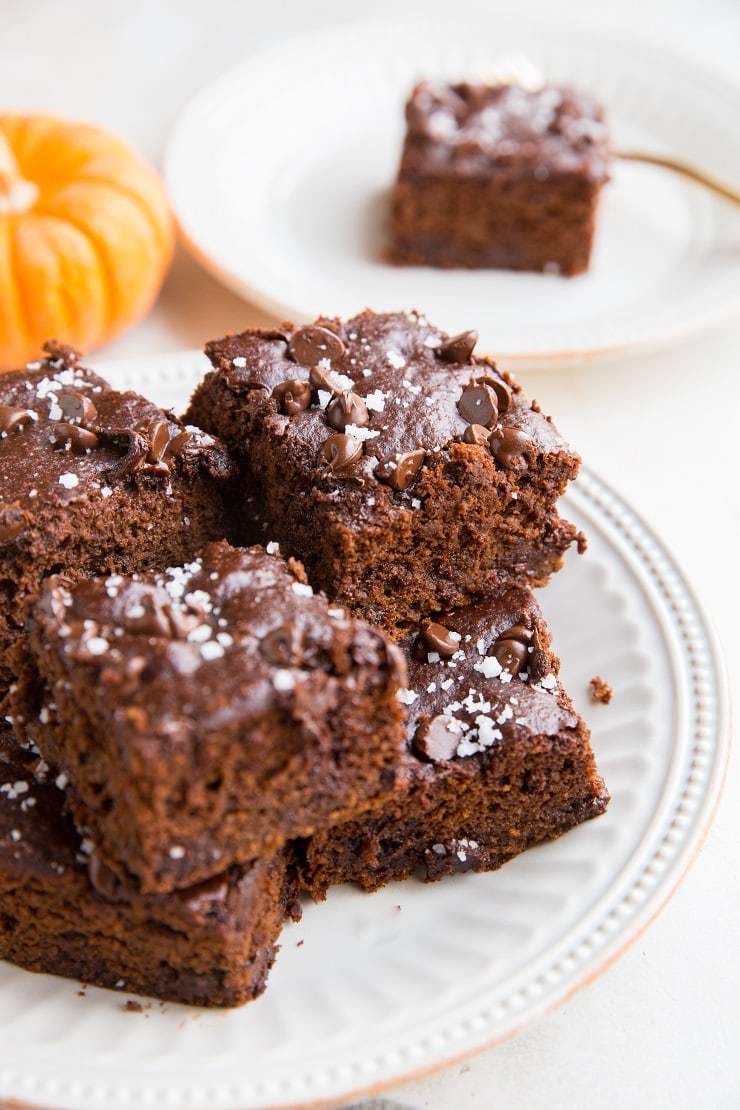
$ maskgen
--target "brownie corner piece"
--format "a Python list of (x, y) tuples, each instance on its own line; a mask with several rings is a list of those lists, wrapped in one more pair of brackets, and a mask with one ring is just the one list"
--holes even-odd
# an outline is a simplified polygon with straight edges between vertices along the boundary
[(44, 576), (61, 572), (72, 578), (93, 574), (124, 573), (181, 563), (208, 542), (228, 534), (223, 488), (234, 467), (224, 446), (196, 427), (188, 427), (137, 393), (117, 390), (83, 364), (78, 354), (62, 344), (49, 343), (44, 359), (0, 376), (0, 680), (11, 681), (6, 654), (23, 632), (25, 601), (35, 594)]
[(540, 608), (530, 591), (515, 587), (498, 596), (425, 622), (402, 643), (408, 664), (407, 780), (403, 790), (392, 793), (380, 810), (317, 832), (298, 846), (303, 885), (315, 899), (321, 900), (334, 883), (354, 882), (367, 892), (420, 871), (431, 881), (462, 871), (492, 871), (535, 845), (554, 838), (606, 810), (610, 796), (596, 766), (588, 729), (558, 679), (559, 666)]
[(418, 83), (406, 103), (406, 129), (397, 177), (391, 192), (387, 260), (395, 264), (541, 271), (573, 277), (589, 267), (601, 189), (609, 175), (608, 135), (602, 107), (584, 91), (550, 85), (530, 89), (515, 83)]
[(161, 573), (91, 579), (70, 585), (58, 577), (47, 580), (28, 620), (27, 662), (9, 699), (15, 729), (68, 777), (70, 801), (77, 821), (108, 866), (124, 878), (131, 873), (146, 893), (174, 889), (221, 872), (227, 865), (272, 856), (283, 844), (316, 828), (379, 803), (398, 780), (403, 743), (403, 709), (395, 694), (404, 685), (405, 668), (400, 652), (380, 631), (352, 618), (306, 585), (301, 567), (261, 548), (237, 549), (224, 542), (208, 545), (199, 559)]
[(477, 335), (473, 330), (450, 337), (417, 312), (375, 313), (368, 311), (346, 320), (323, 317), (311, 325), (229, 335), (206, 347), (214, 368), (195, 391), (187, 417), (225, 440), (241, 468), (234, 494), (240, 517), (252, 529), (242, 540), (272, 540), (304, 562), (310, 583), (354, 612), (391, 630), (422, 619), (430, 611), (464, 605), (514, 579), (541, 586), (558, 566), (578, 531), (558, 515), (556, 502), (581, 462), (551, 421), (491, 359), (475, 355)]
[(29, 971), (49, 973), (116, 990), (192, 1005), (229, 1008), (257, 998), (264, 990), (284, 919), (292, 915), (297, 890), (294, 858), (289, 850), (281, 850), (273, 858), (233, 867), (203, 883), (166, 895), (144, 895), (133, 886), (123, 887), (88, 849), (67, 812), (61, 778), (36, 756), (19, 746), (9, 728), (0, 732), (0, 956)]

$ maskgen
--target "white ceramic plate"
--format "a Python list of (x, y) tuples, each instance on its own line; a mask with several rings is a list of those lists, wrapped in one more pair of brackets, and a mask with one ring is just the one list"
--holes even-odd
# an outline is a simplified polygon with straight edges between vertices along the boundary
[(740, 90), (679, 59), (641, 45), (557, 27), (519, 23), (497, 10), (489, 19), (457, 17), (453, 23), (384, 20), (301, 37), (251, 59), (210, 86), (188, 107), (172, 135), (165, 161), (166, 180), (185, 242), (210, 270), (232, 289), (279, 318), (305, 322), (321, 313), (346, 316), (369, 306), (378, 310), (422, 307), (431, 320), (452, 333), (474, 327), (482, 334), (479, 348), (508, 364), (534, 368), (591, 360), (666, 344), (713, 323), (740, 308), (740, 211), (684, 178), (655, 167), (619, 161), (604, 192), (591, 272), (575, 279), (497, 271), (464, 272), (385, 266), (379, 259), (387, 192), (395, 174), (403, 132), (403, 102), (418, 78), (481, 76), (497, 57), (522, 50), (552, 82), (570, 82), (594, 92), (607, 106), (615, 147), (672, 153), (740, 186), (740, 145), (737, 141)]
[[(563, 681), (592, 728), (596, 757), (613, 796), (607, 814), (513, 860), (497, 873), (459, 876), (430, 886), (413, 880), (367, 895), (349, 888), (334, 888), (325, 904), (306, 906), (302, 923), (287, 926), (265, 996), (237, 1011), (214, 1012), (152, 1002), (139, 1014), (124, 1011), (127, 996), (0, 965), (0, 1097), (58, 1110), (167, 1107), (185, 1110), (248, 1110), (323, 1105), (436, 1068), (500, 1040), (592, 979), (642, 930), (677, 886), (705, 833), (717, 801), (728, 754), (725, 677), (713, 638), (688, 586), (657, 539), (615, 494), (587, 471), (564, 500), (564, 512), (589, 534), (588, 553), (567, 559), (565, 567), (539, 595), (563, 663)], [(192, 353), (106, 367), (107, 378), (181, 410), (204, 365), (202, 356)], [(616, 691), (609, 706), (589, 702), (588, 682), (600, 674)]]

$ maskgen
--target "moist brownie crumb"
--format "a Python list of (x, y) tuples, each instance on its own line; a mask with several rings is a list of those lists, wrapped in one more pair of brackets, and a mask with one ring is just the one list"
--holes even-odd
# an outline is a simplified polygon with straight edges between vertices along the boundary
[(28, 618), (28, 643), (16, 651), (19, 680), (9, 699), (18, 737), (33, 744), (62, 775), (79, 828), (84, 829), (95, 861), (125, 880), (130, 871), (145, 892), (167, 891), (222, 872), (229, 864), (270, 857), (287, 841), (379, 803), (397, 782), (403, 744), (402, 707), (395, 694), (406, 683), (403, 656), (379, 630), (352, 619), (302, 581), (280, 555), (258, 548), (236, 549), (225, 542), (209, 545), (196, 561), (160, 574), (92, 579), (71, 585), (58, 576), (48, 579)]
[(515, 84), (470, 84), (434, 85), (423, 81), (413, 89), (406, 106), (406, 133), (397, 177), (391, 196), (388, 260), (397, 264), (543, 271), (571, 276), (585, 271), (589, 264), (601, 186), (608, 180), (609, 151), (602, 109), (592, 98), (577, 90), (547, 86), (531, 90)]
[(379, 811), (318, 833), (298, 846), (302, 882), (314, 898), (323, 899), (330, 885), (351, 881), (370, 891), (393, 879), (405, 879), (421, 866), (430, 881), (455, 872), (494, 870), (524, 850), (605, 811), (609, 796), (596, 768), (588, 731), (557, 678), (559, 664), (537, 603), (529, 592), (515, 587), (495, 600), (479, 603), (426, 623), (402, 645), (408, 661), (409, 685), (402, 698), (408, 707), (407, 746), (408, 786), (394, 793)]
[(611, 702), (613, 695), (613, 688), (602, 678), (598, 675), (590, 680), (591, 701), (607, 704)]
[[(165, 896), (143, 895), (132, 886), (124, 887), (91, 859), (65, 808), (65, 795), (56, 783), (60, 778), (32, 753), (19, 748), (9, 729), (0, 732), (0, 957), (31, 971), (50, 973), (104, 987), (201, 1006), (235, 1006), (258, 996), (264, 989), (282, 925), (296, 897), (295, 868), (290, 852), (280, 852), (274, 858), (234, 867), (204, 883)], [(126, 1010), (141, 1010), (141, 1003), (128, 999)]]
[(101, 377), (83, 366), (74, 350), (58, 344), (47, 344), (45, 359), (0, 377), (0, 692), (13, 679), (6, 652), (23, 632), (25, 602), (48, 574), (61, 572), (74, 579), (90, 574), (129, 573), (152, 566), (160, 569), (187, 560), (207, 542), (229, 534), (220, 490), (233, 468), (226, 451), (213, 437), (193, 427), (188, 427), (138, 394), (113, 390)]
[(580, 538), (575, 527), (559, 517), (555, 503), (578, 470), (580, 460), (547, 417), (532, 407), (518, 386), (487, 358), (475, 356), (476, 332), (447, 336), (417, 312), (377, 314), (367, 311), (347, 321), (322, 317), (310, 326), (248, 331), (209, 343), (205, 348), (215, 369), (196, 390), (186, 417), (224, 440), (240, 465), (233, 492), (236, 513), (245, 528), (239, 542), (278, 541), (282, 550), (303, 560), (311, 584), (353, 612), (397, 635), (431, 611), (452, 608), (491, 594), (511, 580), (541, 586), (560, 565), (566, 548)]

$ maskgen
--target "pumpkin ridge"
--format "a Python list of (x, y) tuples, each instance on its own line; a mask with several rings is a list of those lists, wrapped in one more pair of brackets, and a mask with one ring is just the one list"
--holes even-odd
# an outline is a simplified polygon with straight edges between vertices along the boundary
[[(115, 286), (113, 278), (113, 266), (108, 258), (105, 250), (89, 227), (66, 212), (62, 215), (52, 210), (44, 210), (43, 205), (37, 205), (35, 211), (46, 218), (55, 220), (63, 224), (68, 224), (80, 233), (90, 245), (92, 249), (100, 269), (106, 308), (105, 318), (110, 320), (112, 312), (116, 311), (117, 307), (113, 297), (112, 291)], [(110, 330), (107, 326), (101, 334), (98, 340)]]
[(31, 334), (31, 324), (32, 316), (30, 308), (30, 301), (33, 293), (26, 290), (26, 276), (22, 258), (20, 252), (20, 244), (18, 240), (18, 236), (14, 233), (17, 227), (17, 223), (15, 227), (11, 227), (9, 237), (9, 253), (10, 267), (14, 280), (17, 299), (18, 315), (22, 325), (22, 333), (27, 336)]
[[(148, 200), (128, 184), (112, 176), (98, 174), (92, 175), (86, 173), (80, 176), (80, 182), (103, 185), (113, 188), (118, 193), (125, 196), (136, 204), (154, 231), (158, 246), (163, 255), (172, 254), (174, 243), (174, 236), (162, 220), (158, 219), (152, 211)], [(172, 219), (169, 209), (165, 207), (168, 224), (172, 228)]]
[[(56, 211), (48, 210), (42, 202), (34, 206), (34, 215), (43, 217), (45, 221), (63, 226), (68, 225), (78, 232), (91, 249), (95, 259), (100, 277), (99, 287), (103, 298), (103, 321), (108, 321), (115, 306), (111, 294), (111, 269), (107, 264), (107, 260), (103, 250), (84, 224), (69, 217), (66, 213), (62, 215)], [(104, 323), (98, 330), (94, 338), (89, 340), (87, 346), (96, 346), (102, 339), (109, 329)], [(48, 338), (59, 338), (57, 335)]]

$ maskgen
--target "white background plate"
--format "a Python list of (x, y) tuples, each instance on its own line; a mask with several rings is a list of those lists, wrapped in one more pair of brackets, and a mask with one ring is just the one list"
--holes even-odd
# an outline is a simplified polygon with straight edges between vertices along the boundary
[(740, 146), (737, 142), (740, 89), (684, 61), (636, 43), (512, 20), (498, 11), (487, 21), (376, 21), (299, 38), (249, 60), (206, 89), (183, 114), (168, 146), (164, 172), (184, 238), (201, 261), (232, 289), (278, 317), (304, 322), (322, 313), (349, 315), (368, 306), (380, 311), (419, 307), (451, 334), (476, 324), (481, 334), (480, 349), (510, 363), (534, 368), (655, 347), (707, 326), (740, 307), (740, 212), (684, 177), (650, 166), (617, 161), (603, 197), (591, 272), (575, 279), (497, 271), (462, 272), (386, 266), (379, 260), (388, 190), (396, 171), (403, 133), (403, 104), (412, 84), (420, 78), (484, 77), (493, 60), (514, 50), (522, 51), (554, 82), (570, 82), (595, 93), (606, 105), (615, 147), (672, 153), (740, 186)]
[[(496, 874), (459, 876), (430, 886), (412, 880), (369, 895), (336, 887), (324, 905), (307, 905), (302, 923), (288, 926), (264, 997), (235, 1011), (213, 1012), (151, 1002), (141, 1014), (124, 1011), (127, 996), (87, 987), (0, 964), (0, 1097), (63, 1110), (160, 1107), (217, 1110), (315, 1105), (395, 1082), (469, 1054), (509, 1034), (592, 979), (642, 930), (677, 885), (706, 831), (717, 801), (728, 754), (725, 678), (713, 638), (689, 588), (656, 538), (616, 495), (586, 471), (564, 499), (563, 512), (589, 534), (589, 552), (572, 558), (539, 596), (562, 658), (564, 683), (592, 728), (597, 760), (613, 796), (607, 814), (515, 859)], [(107, 378), (181, 410), (205, 364), (201, 355), (188, 353), (105, 367)], [(587, 684), (598, 674), (612, 684), (616, 695), (609, 706), (590, 704)]]

